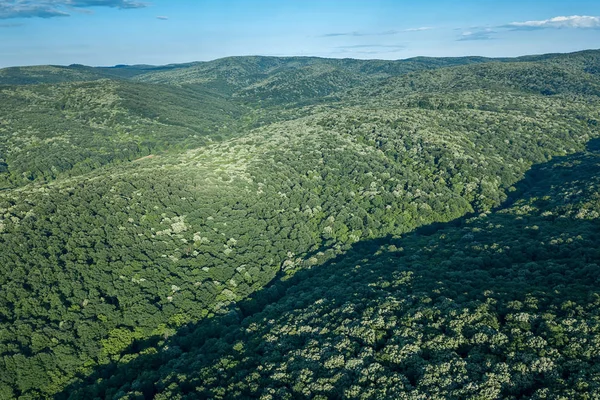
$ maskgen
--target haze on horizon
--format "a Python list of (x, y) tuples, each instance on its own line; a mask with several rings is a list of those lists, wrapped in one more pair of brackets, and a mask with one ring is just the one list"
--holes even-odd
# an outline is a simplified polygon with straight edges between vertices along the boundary
[(0, 67), (48, 64), (68, 65), (73, 63), (100, 66), (123, 64), (166, 64), (208, 60), (237, 55), (306, 56), (370, 59), (398, 59), (419, 56), (458, 56), (473, 55), (493, 57), (509, 57), (530, 54), (567, 52), (600, 47), (600, 3), (592, 0), (505, 1), (501, 2), (434, 0), (420, 2), (387, 0), (359, 1), (354, 0), (342, 1), (206, 0), (153, 1), (135, 0), (0, 0)]

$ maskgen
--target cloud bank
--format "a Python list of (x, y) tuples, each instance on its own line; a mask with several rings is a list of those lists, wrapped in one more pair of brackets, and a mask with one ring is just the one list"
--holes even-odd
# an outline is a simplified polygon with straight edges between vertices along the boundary
[(133, 0), (36, 0), (0, 0), (0, 19), (23, 18), (43, 18), (64, 17), (70, 15), (69, 11), (75, 8), (85, 9), (91, 7), (106, 7), (122, 9), (129, 9), (142, 8), (148, 6), (144, 3)]
[(382, 49), (405, 49), (407, 45), (389, 45), (369, 44), (362, 44), (358, 45), (355, 45), (339, 46), (336, 48), (341, 49), (373, 49), (377, 48)]
[(64, 1), (54, 1), (60, 3), (65, 3), (68, 5), (75, 7), (102, 7), (102, 6), (122, 9), (143, 8), (147, 6), (146, 4), (141, 2), (130, 0), (68, 0)]
[(426, 31), (436, 29), (433, 27), (424, 26), (426, 27), (411, 28), (405, 29), (401, 32), (413, 32)]
[(504, 26), (505, 28), (522, 29), (547, 29), (551, 28), (558, 29), (570, 28), (583, 29), (600, 29), (600, 17), (594, 16), (581, 16), (576, 15), (572, 16), (559, 16), (544, 20), (539, 20), (520, 22), (513, 22)]
[(394, 35), (398, 33), (398, 31), (392, 30), (388, 30), (390, 31), (376, 32), (360, 32), (356, 31), (352, 32), (341, 32), (327, 33), (321, 36), (324, 37), (330, 37), (349, 36), (353, 37), (372, 36), (381, 36)]
[(513, 31), (551, 29), (600, 29), (600, 16), (584, 16), (574, 15), (572, 16), (559, 16), (543, 20), (535, 20), (519, 22), (513, 22), (503, 25), (484, 28), (480, 27), (472, 28), (468, 31), (464, 31), (459, 38), (455, 39), (459, 41), (484, 40), (494, 40), (492, 34)]
[(424, 26), (424, 27), (411, 28), (400, 30), (390, 30), (379, 32), (362, 32), (358, 31), (348, 32), (341, 32), (327, 33), (320, 36), (322, 37), (331, 37), (348, 36), (352, 37), (375, 36), (381, 36), (396, 35), (403, 32), (415, 32), (426, 31), (436, 29), (433, 27)]
[(473, 41), (492, 40), (494, 39), (491, 35), (495, 33), (496, 32), (490, 29), (485, 29), (487, 30), (475, 31), (476, 32), (469, 31), (463, 32), (460, 38), (457, 39), (457, 41)]
[(359, 44), (355, 45), (350, 45), (340, 46), (336, 47), (337, 51), (334, 53), (339, 54), (375, 54), (394, 53), (407, 48), (407, 46), (403, 44), (392, 45), (370, 44)]

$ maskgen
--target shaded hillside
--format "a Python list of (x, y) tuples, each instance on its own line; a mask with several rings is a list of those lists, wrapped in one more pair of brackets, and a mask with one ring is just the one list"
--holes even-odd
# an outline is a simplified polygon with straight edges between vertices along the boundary
[(598, 398), (600, 325), (598, 280), (600, 253), (595, 245), (600, 239), (600, 158), (597, 153), (580, 153), (534, 167), (518, 186), (509, 206), (396, 239), (356, 243), (347, 253), (321, 266), (299, 272), (290, 279), (278, 281), (224, 315), (182, 328), (176, 337), (155, 342), (127, 363), (115, 364), (94, 376), (92, 381), (72, 386), (58, 398), (152, 397), (158, 399), (191, 398), (432, 398), (520, 398), (531, 399), (552, 396), (575, 399)]

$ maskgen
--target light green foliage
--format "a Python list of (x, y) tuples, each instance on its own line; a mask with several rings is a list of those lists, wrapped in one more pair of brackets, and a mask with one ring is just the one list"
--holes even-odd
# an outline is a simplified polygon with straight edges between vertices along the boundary
[(94, 82), (68, 83), (57, 85), (0, 86), (0, 188), (22, 185), (31, 181), (50, 180), (65, 175), (78, 175), (110, 163), (132, 160), (161, 150), (193, 148), (231, 134), (228, 124), (234, 126), (233, 121), (245, 113), (243, 106), (232, 105), (219, 96), (196, 91), (107, 80), (102, 80)]

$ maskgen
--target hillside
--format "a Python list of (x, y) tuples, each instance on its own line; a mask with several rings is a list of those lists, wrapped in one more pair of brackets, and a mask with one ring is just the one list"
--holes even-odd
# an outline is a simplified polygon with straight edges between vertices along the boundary
[(487, 59), (473, 58), (459, 58), (387, 61), (344, 59), (331, 59), (312, 57), (272, 57), (253, 56), (249, 57), (229, 57), (208, 62), (196, 63), (184, 68), (154, 72), (137, 76), (137, 80), (156, 83), (172, 83), (180, 85), (188, 85), (197, 84), (215, 88), (222, 88), (232, 93), (264, 81), (281, 80), (288, 74), (294, 74), (300, 71), (311, 71), (317, 74), (319, 70), (329, 69), (337, 71), (343, 75), (349, 74), (368, 79), (400, 75), (411, 71), (436, 68), (473, 63), (483, 62)]
[(129, 161), (165, 150), (194, 148), (210, 142), (241, 134), (246, 130), (280, 120), (294, 119), (311, 111), (301, 109), (297, 105), (330, 102), (325, 96), (409, 70), (482, 61), (469, 59), (427, 60), (406, 62), (372, 62), (310, 58), (238, 57), (209, 62), (162, 66), (124, 66), (92, 68), (80, 65), (9, 68), (0, 71), (0, 189), (19, 186), (32, 181), (48, 181), (64, 175), (77, 175), (113, 162)]
[(119, 161), (132, 160), (159, 151), (172, 148), (184, 149), (197, 147), (208, 142), (232, 135), (232, 127), (244, 123), (244, 116), (250, 111), (245, 107), (231, 103), (221, 96), (196, 90), (103, 79), (91, 82), (65, 83), (50, 85), (0, 86), (0, 167), (0, 188), (21, 185), (30, 181), (49, 180), (65, 174), (70, 175), (87, 172), (102, 165)]
[(375, 97), (380, 100), (387, 101), (411, 94), (419, 95), (439, 92), (446, 95), (450, 92), (461, 92), (467, 90), (491, 90), (503, 92), (525, 92), (545, 95), (568, 94), (577, 96), (586, 95), (599, 96), (600, 92), (597, 74), (588, 72), (600, 67), (600, 60), (596, 59), (579, 68), (574, 68), (570, 65), (523, 62), (519, 63), (505, 63), (491, 62), (483, 65), (448, 68), (416, 73), (412, 73), (374, 84), (354, 89), (351, 93), (361, 98), (365, 96)]
[(15, 67), (0, 69), (0, 85), (20, 85), (50, 83), (48, 84), (57, 83), (79, 81), (90, 81), (110, 77), (98, 69), (92, 67), (80, 66), (54, 66), (49, 65), (45, 66)]
[(595, 245), (599, 241), (600, 155), (595, 152), (582, 152), (539, 165), (530, 171), (506, 206), (447, 224), (439, 224), (399, 239), (388, 238), (357, 243), (345, 254), (319, 266), (273, 284), (236, 309), (181, 330), (181, 334), (156, 344), (156, 351), (99, 372), (89, 386), (76, 385), (68, 389), (69, 398), (143, 396), (164, 399), (193, 397), (200, 398), (417, 398), (542, 398), (548, 395), (572, 399), (600, 397), (597, 381), (600, 333), (598, 280), (600, 253)]
[(143, 74), (187, 68), (194, 65), (195, 63), (177, 64), (161, 66), (141, 65), (119, 65), (111, 67), (92, 67), (83, 65), (75, 64), (67, 66), (49, 65), (32, 66), (24, 67), (12, 67), (0, 69), (0, 85), (12, 85), (51, 84), (69, 82), (73, 82), (92, 81), (102, 79), (128, 79)]
[(65, 74), (63, 82), (0, 86), (0, 285), (0, 398), (155, 398), (307, 397), (410, 398), (541, 397), (547, 390), (574, 399), (595, 388), (583, 385), (594, 373), (595, 322), (593, 275), (597, 219), (597, 154), (588, 145), (600, 135), (598, 51), (507, 60), (421, 58), (396, 62), (299, 58), (244, 57), (160, 68), (145, 66), (119, 67), (119, 77), (80, 81)]

